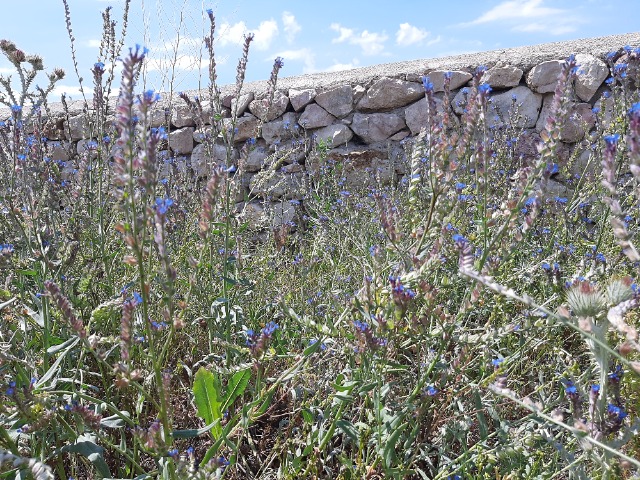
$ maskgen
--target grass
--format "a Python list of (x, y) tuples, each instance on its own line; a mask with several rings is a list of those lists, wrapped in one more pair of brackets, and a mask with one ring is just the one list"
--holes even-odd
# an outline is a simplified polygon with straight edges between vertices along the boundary
[[(404, 144), (403, 175), (388, 184), (373, 170), (367, 186), (350, 185), (347, 162), (326, 161), (330, 147), (301, 132), (292, 147), (272, 153), (259, 180), (260, 198), (247, 197), (244, 162), (256, 141), (234, 142), (237, 113), (224, 109), (216, 83), (213, 14), (205, 45), (210, 59), (209, 86), (203, 99), (183, 98), (197, 119), (210, 126), (207, 149), (223, 146), (227, 161), (209, 166), (207, 178), (197, 178), (160, 156), (171, 127), (149, 128), (156, 93), (134, 91), (148, 53), (140, 47), (123, 51), (107, 10), (100, 60), (94, 67), (94, 107), (85, 111), (93, 143), (66, 163), (51, 161), (46, 97), (64, 72), (52, 72), (48, 89), (32, 91), (33, 78), (44, 68), (40, 58), (25, 56), (11, 41), (0, 42), (0, 49), (16, 68), (18, 84), (2, 78), (2, 102), (11, 108), (10, 118), (0, 124), (0, 296), (2, 400), (0, 404), (0, 459), (2, 478), (463, 478), (633, 478), (640, 467), (637, 318), (639, 256), (633, 244), (638, 225), (638, 188), (640, 156), (639, 50), (613, 52), (610, 98), (597, 112), (597, 125), (567, 161), (560, 161), (558, 134), (568, 109), (576, 61), (568, 58), (558, 81), (552, 110), (535, 157), (520, 157), (517, 101), (504, 128), (490, 130), (483, 119), (491, 113), (490, 88), (482, 83), (482, 69), (476, 70), (461, 123), (436, 111), (432, 87), (424, 82), (430, 114), (422, 134)], [(271, 195), (280, 166), (301, 151), (308, 169), (291, 204), (297, 208), (294, 220), (259, 229), (252, 227), (246, 205)], [(106, 103), (117, 57), (122, 56), (120, 94), (115, 112)], [(251, 38), (247, 37), (238, 68), (236, 94), (241, 94)], [(278, 58), (271, 73), (269, 98), (273, 98), (282, 61)]]

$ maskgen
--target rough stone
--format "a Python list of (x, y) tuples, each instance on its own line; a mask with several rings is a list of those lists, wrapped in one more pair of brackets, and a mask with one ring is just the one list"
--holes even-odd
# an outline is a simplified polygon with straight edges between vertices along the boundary
[(268, 227), (272, 228), (287, 224), (291, 224), (295, 218), (295, 207), (288, 202), (274, 202), (266, 205), (256, 202), (247, 203), (241, 202), (236, 205), (236, 211), (240, 212), (240, 217), (249, 224), (249, 228), (256, 229)]
[(191, 109), (185, 104), (180, 104), (173, 108), (172, 115), (172, 123), (175, 127), (180, 128), (190, 126), (194, 126), (195, 123)]
[(286, 110), (289, 103), (289, 99), (285, 94), (280, 91), (275, 91), (271, 105), (268, 98), (258, 99), (253, 100), (249, 105), (249, 109), (252, 114), (259, 118), (264, 122), (268, 122), (274, 120), (283, 114)]
[(48, 156), (54, 161), (65, 161), (69, 160), (70, 156), (70, 142), (60, 141), (56, 141), (54, 142), (49, 142), (48, 145), (50, 149)]
[(292, 106), (297, 113), (299, 111), (313, 101), (316, 95), (316, 89), (306, 89), (302, 90), (290, 89), (289, 92), (289, 99)]
[(592, 55), (584, 54), (576, 54), (576, 63), (579, 66), (575, 83), (575, 93), (580, 99), (586, 102), (590, 101), (597, 90), (602, 84), (609, 74), (609, 69), (605, 63)]
[(466, 84), (473, 76), (467, 72), (461, 71), (453, 71), (449, 72), (444, 70), (431, 71), (426, 75), (434, 86), (434, 92), (440, 92), (444, 91), (444, 78), (447, 73), (451, 73), (450, 87), (450, 91), (456, 90)]
[(79, 140), (86, 138), (90, 135), (90, 131), (89, 124), (83, 114), (79, 116), (69, 118), (68, 123), (68, 130), (65, 124), (65, 135), (68, 136), (70, 131), (70, 140), (74, 141)]
[(364, 86), (360, 85), (354, 85), (352, 86), (353, 96), (353, 103), (354, 105), (358, 103), (366, 93), (366, 89)]
[[(427, 126), (428, 116), (427, 102), (426, 98), (422, 98), (422, 99), (414, 103), (405, 109), (405, 121), (410, 130), (412, 135), (417, 135), (423, 127)], [(442, 115), (444, 108), (444, 102), (441, 94), (435, 96), (436, 108), (436, 112), (438, 115)], [(451, 118), (454, 123), (459, 123), (458, 119), (450, 109)]]
[(343, 124), (333, 124), (317, 130), (314, 133), (318, 140), (328, 141), (331, 146), (337, 146), (345, 144), (353, 138), (353, 133), (349, 127)]
[(485, 72), (482, 78), (482, 82), (488, 83), (494, 90), (497, 89), (513, 87), (519, 85), (521, 79), (523, 75), (523, 71), (519, 68), (512, 66), (506, 66), (496, 65)]
[(333, 123), (337, 119), (318, 104), (310, 104), (305, 109), (299, 119), (298, 123), (305, 129), (313, 129), (327, 126)]
[[(90, 150), (87, 147), (90, 142), (91, 143), (96, 144), (95, 140), (88, 139), (85, 139), (78, 141), (76, 145), (76, 150), (77, 154), (82, 156), (83, 155)], [(98, 153), (97, 152), (95, 148), (94, 147), (92, 155), (90, 156), (93, 158), (97, 158)]]
[[(255, 138), (257, 134), (257, 130), (259, 123), (258, 119), (252, 115), (246, 113), (246, 115), (237, 119), (235, 127), (236, 131), (234, 138), (234, 142), (242, 142), (247, 140), (250, 138)], [(232, 123), (232, 119), (224, 119), (225, 128), (231, 128)]]
[[(595, 124), (596, 118), (591, 106), (587, 103), (573, 103), (569, 108), (567, 117), (560, 129), (559, 139), (564, 142), (573, 143), (580, 141), (584, 136)], [(542, 131), (546, 124), (547, 119), (549, 115), (553, 99), (553, 95), (550, 94), (545, 97), (543, 106), (536, 127), (536, 131)]]
[(487, 123), (490, 127), (499, 125), (503, 122), (495, 111), (496, 109), (504, 120), (508, 119), (513, 103), (514, 95), (516, 99), (516, 103), (520, 117), (514, 124), (520, 128), (530, 128), (535, 126), (537, 121), (542, 103), (542, 95), (533, 92), (528, 88), (524, 86), (520, 86), (508, 91), (491, 96), (491, 102), (487, 116)]
[(564, 62), (559, 60), (552, 60), (543, 62), (532, 68), (528, 74), (526, 80), (528, 85), (534, 92), (541, 93), (547, 93), (554, 92)]
[[(191, 167), (196, 177), (205, 177), (209, 174), (210, 170), (213, 165), (227, 165), (227, 148), (223, 145), (214, 145), (212, 155), (207, 155), (207, 150), (208, 146), (204, 144), (200, 144), (195, 147), (191, 155)], [(238, 157), (237, 152), (233, 149), (230, 164), (235, 164)]]
[(163, 125), (166, 125), (167, 120), (167, 116), (165, 110), (166, 109), (153, 109), (151, 111), (149, 120), (151, 128), (157, 128)]
[(343, 172), (346, 178), (346, 186), (349, 188), (360, 188), (369, 186), (373, 186), (379, 183), (387, 185), (392, 182), (394, 172), (394, 168), (392, 163), (388, 156), (388, 151), (386, 146), (381, 146), (371, 149), (364, 149), (361, 147), (344, 147), (329, 151), (327, 157), (329, 160), (342, 161), (344, 165)]
[(204, 142), (212, 139), (213, 129), (209, 126), (205, 127), (194, 130), (193, 137), (194, 141), (198, 143), (204, 143)]
[(270, 145), (281, 143), (292, 138), (294, 130), (293, 126), (296, 125), (297, 115), (292, 112), (284, 114), (280, 119), (263, 124), (261, 134), (262, 138)]
[(268, 156), (268, 150), (263, 146), (257, 146), (249, 152), (244, 164), (244, 169), (249, 172), (253, 172), (258, 171), (263, 167), (265, 160)]
[(255, 97), (253, 92), (248, 92), (250, 93), (240, 95), (239, 100), (238, 98), (237, 102), (235, 98), (231, 99), (230, 108), (232, 112), (237, 108), (236, 116), (239, 117), (243, 115), (249, 107), (250, 103), (254, 100)]
[(355, 134), (359, 136), (365, 143), (373, 143), (383, 141), (387, 139), (394, 134), (406, 127), (405, 121), (398, 115), (391, 113), (376, 113), (364, 114), (356, 113), (353, 118), (351, 128)]
[(194, 147), (194, 141), (193, 137), (194, 131), (194, 127), (185, 127), (172, 132), (168, 134), (169, 146), (174, 153), (179, 154), (187, 154), (192, 152)]
[(402, 80), (389, 78), (382, 78), (370, 86), (366, 93), (357, 105), (356, 109), (367, 112), (392, 109), (404, 106), (424, 96), (424, 88), (419, 84), (412, 82), (407, 82)]
[(456, 114), (461, 115), (463, 114), (467, 104), (468, 98), (467, 99), (470, 89), (465, 87), (459, 90), (456, 94), (451, 101), (451, 106)]
[(265, 171), (256, 175), (251, 179), (250, 186), (251, 194), (262, 197), (267, 197), (275, 199), (284, 198), (289, 199), (303, 197), (304, 179), (304, 174), (300, 172), (293, 173), (279, 172), (271, 173)]
[(315, 102), (331, 114), (339, 118), (344, 117), (353, 111), (353, 90), (351, 86), (347, 85), (342, 85), (316, 95)]

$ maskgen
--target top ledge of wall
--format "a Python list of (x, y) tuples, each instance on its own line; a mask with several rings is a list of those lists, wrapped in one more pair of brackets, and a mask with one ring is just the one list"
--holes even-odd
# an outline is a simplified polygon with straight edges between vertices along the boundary
[[(371, 82), (383, 77), (399, 78), (404, 79), (408, 77), (420, 76), (435, 70), (463, 70), (471, 72), (477, 67), (483, 65), (489, 68), (499, 63), (515, 66), (526, 72), (536, 65), (547, 60), (562, 59), (572, 54), (585, 53), (604, 59), (607, 53), (617, 50), (626, 45), (634, 47), (640, 46), (640, 32), (589, 38), (473, 53), (444, 57), (383, 64), (335, 72), (323, 72), (298, 76), (278, 78), (277, 89), (286, 92), (290, 89), (300, 89), (313, 88), (320, 91), (339, 85), (354, 84), (367, 85)], [(266, 93), (269, 83), (265, 80), (244, 83), (243, 93), (254, 92), (257, 98)], [(157, 107), (163, 108), (171, 104), (183, 103), (175, 94), (172, 102), (163, 95)], [(68, 102), (71, 114), (81, 113), (83, 106), (83, 101)], [(228, 95), (234, 92), (235, 84), (220, 86), (222, 96)], [(62, 113), (61, 103), (50, 103), (50, 110), (54, 116)], [(197, 89), (184, 92), (191, 98), (202, 94)], [(0, 117), (4, 117), (8, 111), (4, 108), (0, 108)], [(109, 99), (110, 104), (115, 105), (116, 97)]]

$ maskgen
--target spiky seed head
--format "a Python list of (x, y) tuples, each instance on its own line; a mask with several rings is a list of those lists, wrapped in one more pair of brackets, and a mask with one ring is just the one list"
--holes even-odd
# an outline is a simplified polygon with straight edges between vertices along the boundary
[(607, 287), (606, 295), (609, 305), (617, 305), (625, 301), (630, 300), (633, 296), (633, 291), (631, 287), (632, 281), (630, 277), (624, 277), (626, 278), (615, 279), (611, 281)]
[(604, 311), (606, 304), (605, 298), (598, 289), (587, 281), (583, 281), (571, 287), (567, 294), (567, 302), (576, 316), (581, 317), (597, 317)]

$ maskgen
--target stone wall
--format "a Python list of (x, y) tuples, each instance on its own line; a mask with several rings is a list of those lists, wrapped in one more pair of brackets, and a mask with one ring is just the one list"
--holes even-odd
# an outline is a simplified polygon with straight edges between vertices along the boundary
[[(489, 125), (500, 126), (500, 114), (506, 114), (516, 98), (522, 116), (519, 125), (524, 128), (524, 141), (519, 142), (521, 156), (535, 155), (539, 134), (545, 123), (557, 78), (564, 58), (574, 53), (580, 67), (574, 87), (571, 116), (561, 132), (562, 155), (569, 155), (593, 128), (596, 120), (594, 111), (607, 95), (610, 72), (606, 60), (607, 52), (616, 51), (624, 57), (624, 46), (640, 47), (640, 33), (434, 59), (377, 66), (343, 72), (280, 79), (271, 109), (265, 109), (266, 82), (247, 83), (240, 98), (233, 98), (233, 87), (222, 88), (225, 122), (230, 126), (231, 107), (238, 110), (233, 158), (237, 164), (242, 149), (249, 141), (251, 148), (242, 157), (240, 168), (245, 194), (255, 199), (249, 206), (239, 201), (238, 207), (250, 218), (259, 223), (266, 200), (276, 212), (275, 224), (294, 220), (296, 201), (303, 197), (305, 175), (319, 172), (317, 157), (309, 157), (305, 147), (311, 137), (328, 145), (327, 159), (345, 163), (346, 188), (365, 185), (374, 181), (391, 182), (406, 174), (403, 143), (412, 139), (425, 124), (427, 114), (422, 77), (427, 75), (437, 91), (438, 109), (447, 109), (458, 118), (462, 114), (472, 71), (481, 64), (487, 68), (482, 80), (491, 86), (492, 112), (488, 119)], [(170, 122), (167, 146), (160, 154), (161, 161), (197, 177), (207, 175), (212, 165), (227, 158), (224, 145), (217, 146), (208, 154), (205, 142), (211, 127), (199, 125), (189, 108), (180, 99), (164, 99), (154, 117), (154, 127)], [(48, 136), (61, 144), (53, 153), (54, 160), (72, 161), (70, 152), (82, 153), (88, 140), (82, 114), (71, 118), (66, 126), (62, 120)], [(451, 72), (451, 93), (449, 106), (444, 104), (442, 92), (445, 72)], [(268, 168), (277, 160), (279, 168), (267, 179), (259, 173)], [(193, 99), (199, 92), (186, 92)]]

